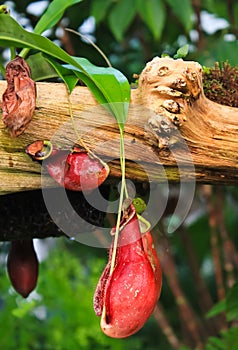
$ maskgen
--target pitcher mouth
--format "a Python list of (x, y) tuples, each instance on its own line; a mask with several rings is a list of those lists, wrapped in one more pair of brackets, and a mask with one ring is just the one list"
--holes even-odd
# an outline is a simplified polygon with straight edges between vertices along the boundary
[(36, 140), (27, 146), (25, 151), (33, 160), (42, 161), (46, 159), (50, 156), (52, 155), (53, 150), (53, 146), (51, 142), (47, 140)]

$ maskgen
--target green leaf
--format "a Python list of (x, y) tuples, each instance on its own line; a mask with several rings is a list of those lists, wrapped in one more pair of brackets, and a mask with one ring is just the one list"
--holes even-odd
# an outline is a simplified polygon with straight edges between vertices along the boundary
[(203, 72), (204, 74), (209, 75), (211, 71), (211, 68), (206, 66), (202, 66)]
[(167, 53), (162, 53), (161, 56), (161, 58), (168, 57), (172, 57)]
[[(125, 76), (119, 71), (111, 67), (98, 67), (94, 65), (84, 58), (74, 57), (75, 61), (84, 69), (82, 70), (72, 66), (65, 66), (69, 69), (72, 69), (75, 73), (90, 89), (94, 95), (101, 104), (109, 104), (106, 106), (115, 117), (119, 124), (124, 124), (127, 116), (130, 98), (130, 86)], [(88, 76), (90, 76), (92, 80), (88, 81)]]
[(210, 349), (219, 350), (225, 350), (224, 344), (223, 340), (217, 337), (210, 337), (208, 341), (208, 343), (206, 349), (210, 350), (209, 349), (208, 344), (210, 347)]
[(96, 66), (92, 64), (85, 58), (73, 57), (66, 53), (65, 51), (43, 36), (25, 31), (16, 21), (9, 16), (0, 15), (0, 45), (5, 46), (27, 47), (35, 49), (71, 65), (70, 69), (80, 72), (80, 77), (91, 90), (100, 103), (108, 103), (110, 111), (115, 117), (118, 122), (124, 124), (127, 116), (128, 108), (130, 97), (130, 87), (126, 78), (122, 73), (115, 69), (110, 67), (106, 68)]
[(215, 304), (216, 305), (212, 307), (212, 308), (206, 315), (207, 318), (211, 318), (214, 317), (223, 312), (225, 312), (226, 308), (226, 299), (224, 299), (222, 300)]
[(72, 92), (78, 81), (78, 77), (72, 71), (67, 69), (63, 66), (51, 58), (49, 57), (45, 57), (45, 59), (47, 62), (57, 74), (63, 81), (66, 85), (70, 93)]
[(136, 11), (136, 0), (121, 0), (116, 2), (116, 3), (111, 10), (108, 17), (109, 22), (109, 26), (112, 32), (117, 40), (120, 41), (123, 39), (124, 34), (132, 21), (135, 15)]
[(224, 349), (227, 350), (237, 350), (238, 348), (238, 328), (237, 326), (233, 326), (224, 333), (224, 345), (225, 343)]
[(66, 0), (68, 1), (62, 0), (53, 0), (48, 7), (44, 14), (43, 14), (38, 22), (35, 27), (34, 30), (35, 33), (40, 34), (44, 32), (46, 30), (53, 27), (62, 17), (64, 13), (67, 8), (82, 1), (83, 0)]
[(112, 0), (94, 0), (92, 3), (90, 13), (90, 15), (94, 17), (97, 23), (98, 23), (104, 19), (106, 14), (107, 9), (109, 8), (110, 4), (112, 4)]
[(237, 40), (229, 42), (220, 38), (217, 40), (213, 40), (212, 47), (210, 45), (209, 47), (212, 51), (214, 58), (215, 56), (215, 61), (220, 61), (220, 62), (224, 61), (228, 61), (232, 66), (236, 66), (237, 64), (238, 44)]
[(183, 0), (182, 5), (180, 0), (166, 0), (169, 5), (178, 19), (179, 19), (182, 24), (187, 32), (192, 29), (193, 23), (193, 8), (191, 2), (191, 0)]
[(58, 75), (54, 69), (48, 62), (42, 54), (43, 53), (38, 52), (38, 53), (32, 55), (27, 58), (27, 62), (29, 65), (31, 69), (31, 76), (34, 81), (46, 80), (46, 79), (58, 77)]
[[(70, 65), (66, 65), (63, 67), (67, 69), (70, 71), (74, 72), (78, 79), (82, 80), (93, 93), (94, 96), (97, 100), (99, 102), (104, 105), (105, 104), (106, 106), (107, 102), (107, 101), (105, 97), (101, 91), (97, 86), (92, 79), (91, 79), (84, 73), (80, 70)], [(112, 113), (113, 113), (111, 109), (108, 110)]]
[(13, 315), (18, 318), (22, 318), (28, 314), (31, 310), (33, 310), (36, 304), (37, 303), (34, 300), (30, 301), (23, 300), (25, 301), (22, 301), (18, 307), (18, 308), (13, 309), (12, 312)]
[(164, 4), (162, 0), (146, 0), (148, 1), (141, 0), (137, 0), (137, 9), (139, 13), (139, 14), (150, 30), (153, 35), (154, 39), (159, 40), (161, 36), (164, 26), (166, 17), (165, 8)]
[(186, 57), (189, 51), (189, 45), (187, 44), (183, 46), (178, 49), (176, 55), (175, 53), (174, 58), (182, 58)]
[(7, 47), (11, 46), (24, 48), (28, 47), (36, 50), (41, 51), (63, 61), (71, 64), (75, 64), (74, 59), (63, 50), (47, 38), (37, 34), (31, 33), (23, 29), (11, 16), (6, 16), (0, 13), (0, 46)]
[(236, 283), (229, 291), (227, 295), (227, 305), (226, 309), (227, 315), (227, 319), (228, 323), (230, 321), (237, 320), (238, 318), (238, 300), (237, 296), (238, 290), (238, 283)]

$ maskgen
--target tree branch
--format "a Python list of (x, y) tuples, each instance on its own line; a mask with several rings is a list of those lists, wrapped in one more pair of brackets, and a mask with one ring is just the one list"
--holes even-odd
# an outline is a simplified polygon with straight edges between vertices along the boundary
[[(138, 89), (132, 90), (130, 111), (125, 130), (126, 153), (127, 163), (127, 177), (133, 180), (162, 182), (167, 181), (178, 182), (182, 179), (188, 181), (194, 180), (194, 175), (197, 182), (220, 184), (233, 184), (238, 182), (237, 156), (238, 152), (238, 109), (216, 104), (205, 97), (202, 86), (202, 68), (198, 63), (168, 58), (155, 58), (152, 62), (148, 63), (140, 76)], [(37, 189), (41, 188), (41, 166), (33, 161), (25, 154), (25, 146), (37, 139), (51, 139), (62, 146), (70, 148), (77, 139), (75, 135), (70, 121), (66, 91), (64, 84), (56, 83), (37, 83), (37, 107), (32, 121), (25, 133), (17, 138), (11, 138), (1, 122), (0, 129), (0, 190), (2, 194), (12, 192)], [(76, 125), (86, 144), (104, 159), (110, 160), (111, 177), (120, 177), (119, 154), (119, 134), (117, 126), (113, 118), (103, 107), (99, 106), (92, 95), (86, 87), (76, 87), (71, 96), (72, 103)], [(43, 186), (54, 186), (54, 181), (47, 177)], [(0, 81), (0, 93), (4, 92), (7, 83)], [(161, 171), (162, 164), (165, 171)]]

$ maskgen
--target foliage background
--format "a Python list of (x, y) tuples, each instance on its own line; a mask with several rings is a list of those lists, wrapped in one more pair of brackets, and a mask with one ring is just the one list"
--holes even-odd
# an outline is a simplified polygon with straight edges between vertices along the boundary
[[(51, 240), (47, 240), (43, 249), (50, 252), (41, 263), (39, 280), (37, 290), (26, 300), (22, 300), (11, 288), (5, 269), (6, 256), (9, 244), (0, 244), (0, 296), (0, 347), (5, 350), (46, 349), (52, 350), (85, 349), (173, 349), (197, 348), (210, 350), (215, 349), (236, 349), (238, 335), (237, 326), (238, 306), (236, 300), (237, 259), (236, 251), (232, 251), (229, 270), (227, 266), (227, 242), (237, 250), (237, 229), (238, 192), (236, 187), (222, 187), (219, 191), (209, 186), (209, 197), (206, 186), (198, 186), (194, 204), (185, 226), (178, 233), (166, 237), (165, 242), (163, 232), (158, 235), (160, 250), (164, 255), (167, 243), (176, 266), (174, 277), (178, 277), (184, 297), (198, 319), (199, 327), (205, 332), (198, 341), (192, 341), (188, 333), (188, 320), (179, 307), (176, 298), (177, 287), (171, 290), (168, 272), (164, 277), (161, 300), (165, 316), (178, 343), (171, 345), (171, 335), (166, 334), (165, 329), (158, 320), (152, 317), (141, 331), (128, 339), (116, 340), (108, 338), (101, 333), (98, 320), (92, 309), (92, 297), (99, 276), (106, 262), (107, 255), (105, 251), (80, 245), (62, 238), (53, 240), (53, 249)], [(134, 82), (133, 73), (139, 74), (147, 61), (164, 53), (173, 56), (181, 45), (189, 44), (189, 53), (186, 59), (195, 60), (206, 66), (211, 66), (217, 61), (228, 61), (233, 65), (237, 65), (238, 47), (237, 37), (238, 29), (238, 4), (234, 1), (206, 1), (192, 0), (181, 1), (163, 0), (150, 0), (146, 1), (134, 0), (85, 0), (67, 10), (62, 21), (45, 34), (72, 55), (88, 58), (93, 64), (105, 66), (105, 62), (101, 56), (88, 42), (64, 30), (66, 26), (88, 35), (102, 49), (114, 67), (122, 71), (130, 81)], [(199, 270), (199, 275), (205, 282), (213, 303), (226, 298), (226, 302), (220, 303), (213, 310), (213, 316), (222, 311), (217, 317), (219, 326), (214, 331), (210, 325), (216, 321), (206, 319), (206, 314), (199, 304), (201, 297), (198, 291), (199, 283), (194, 276), (194, 269), (188, 256), (188, 248), (196, 258)], [(25, 28), (31, 30), (41, 14), (37, 15), (31, 13), (30, 1), (5, 2), (11, 9), (11, 14), (16, 17)], [(222, 274), (222, 294), (217, 285), (217, 270)], [(2, 49), (1, 62), (5, 63), (9, 58), (9, 51)], [(214, 248), (219, 255), (221, 266), (217, 266), (214, 257)], [(43, 10), (48, 1), (38, 1), (38, 8)], [(222, 239), (221, 226), (227, 231), (228, 239)], [(214, 228), (210, 225), (214, 214), (218, 219)], [(165, 227), (170, 207), (162, 220)], [(212, 243), (214, 237), (218, 238), (216, 246)], [(222, 200), (222, 208), (215, 204)], [(189, 236), (191, 243), (184, 239)]]

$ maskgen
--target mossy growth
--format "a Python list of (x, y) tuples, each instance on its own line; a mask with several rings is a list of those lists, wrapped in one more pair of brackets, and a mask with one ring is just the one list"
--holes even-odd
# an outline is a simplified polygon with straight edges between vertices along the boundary
[(216, 63), (213, 68), (204, 67), (203, 72), (203, 87), (206, 97), (213, 101), (221, 104), (230, 106), (234, 107), (238, 107), (238, 66), (232, 67), (227, 61), (222, 63)]

